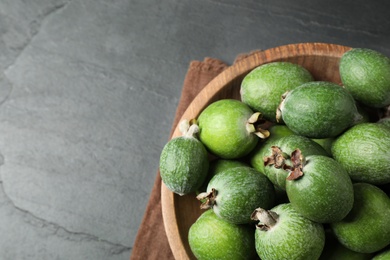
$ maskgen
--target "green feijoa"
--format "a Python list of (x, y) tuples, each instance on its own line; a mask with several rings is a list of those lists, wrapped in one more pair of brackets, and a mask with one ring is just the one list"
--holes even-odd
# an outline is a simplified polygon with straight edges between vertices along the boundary
[(312, 140), (320, 145), (328, 154), (329, 155), (331, 155), (331, 147), (335, 138), (336, 137), (332, 137), (328, 138), (316, 139), (317, 138), (312, 139)]
[(314, 222), (304, 217), (295, 210), (289, 202), (284, 204), (280, 204), (270, 210), (266, 210), (259, 208), (252, 213), (252, 218), (259, 221), (256, 226), (255, 239), (256, 250), (259, 256), (263, 260), (280, 260), (288, 259), (311, 260), (319, 258), (324, 247), (325, 239), (325, 232), (322, 224)]
[(365, 253), (374, 253), (384, 248), (390, 244), (390, 198), (379, 188), (372, 184), (364, 183), (354, 183), (354, 204), (352, 209), (344, 219), (338, 222), (331, 223), (330, 225), (339, 242), (353, 251)]
[(382, 118), (376, 123), (382, 124), (390, 128), (390, 117), (385, 117), (387, 118)]
[(293, 134), (277, 139), (274, 144), (265, 155), (263, 159), (264, 163), (264, 173), (274, 185), (278, 187), (283, 190), (285, 190), (286, 184), (286, 179), (292, 166), (291, 155), (296, 149), (300, 149), (303, 156), (314, 155), (320, 155), (329, 156), (329, 154), (317, 143), (310, 139), (306, 137)]
[(282, 94), (289, 90), (291, 90), (306, 82), (313, 81), (312, 75), (302, 66), (288, 62), (274, 62), (262, 65), (261, 65), (250, 72), (245, 76), (241, 84), (240, 92), (242, 101), (250, 106), (253, 110), (261, 112), (267, 120), (275, 122), (276, 109), (280, 101)]
[(373, 123), (362, 123), (350, 128), (335, 140), (332, 146), (332, 152), (333, 158), (337, 160), (347, 171), (354, 182), (365, 182), (375, 184), (384, 184), (390, 182), (390, 128), (383, 124)]
[(325, 238), (325, 245), (322, 253), (319, 259), (320, 260), (333, 260), (331, 259), (338, 260), (368, 260), (372, 259), (373, 255), (374, 254), (356, 252), (345, 247), (339, 242), (331, 230), (327, 229), (325, 231), (326, 240)]
[(361, 119), (361, 115), (358, 112), (355, 101), (349, 92), (335, 83), (322, 81), (311, 82), (306, 83), (286, 93), (278, 109), (278, 113), (277, 118), (281, 118), (290, 129), (297, 134), (312, 138), (320, 139), (325, 138), (334, 137), (340, 134), (345, 130)]
[(352, 182), (348, 174), (340, 164), (330, 157), (319, 155), (312, 155), (304, 158), (297, 149), (292, 156), (294, 166), (287, 178), (286, 186), (286, 190), (289, 200), (295, 209), (303, 216), (313, 221), (321, 223), (329, 223), (339, 221), (345, 217), (352, 208), (354, 197)]
[(205, 108), (198, 117), (197, 122), (200, 128), (199, 135), (200, 140), (208, 149), (211, 153), (224, 159), (236, 159), (244, 156), (251, 152), (256, 145), (259, 139), (259, 137), (264, 138), (268, 137), (269, 132), (260, 128), (257, 123), (264, 123), (259, 112), (254, 113), (247, 105), (240, 101), (231, 99), (223, 99), (212, 103)]
[(229, 223), (216, 216), (212, 210), (207, 210), (201, 214), (201, 216), (191, 226), (188, 235), (188, 240), (191, 250), (197, 259), (201, 260), (222, 259), (241, 260), (250, 259), (254, 259), (256, 254), (254, 242), (254, 228), (248, 225), (237, 225)]
[(242, 161), (237, 160), (219, 159), (215, 159), (215, 160), (210, 162), (208, 173), (206, 179), (203, 184), (199, 190), (202, 192), (206, 191), (208, 183), (212, 178), (212, 177), (218, 173), (230, 168), (238, 167), (243, 166), (249, 166), (248, 164)]
[(389, 249), (382, 251), (378, 252), (372, 259), (373, 260), (390, 260), (390, 247)]
[(266, 176), (250, 167), (241, 166), (241, 167), (229, 168), (215, 175), (209, 182), (206, 192), (202, 193), (196, 197), (200, 200), (205, 201), (200, 207), (204, 209), (212, 208), (216, 215), (229, 222), (235, 224), (245, 224), (251, 222), (251, 214), (254, 208), (261, 207), (268, 209), (274, 205), (275, 197), (275, 191), (273, 186)]
[(361, 48), (355, 48), (344, 53), (340, 60), (339, 68), (341, 80), (346, 89), (352, 94), (355, 99), (368, 106), (375, 107), (382, 107), (390, 104), (390, 59), (386, 56), (379, 52), (371, 49)]
[(251, 166), (260, 172), (264, 174), (264, 161), (263, 159), (271, 148), (271, 146), (275, 145), (276, 140), (285, 136), (295, 134), (285, 125), (273, 125), (268, 129), (270, 133), (270, 134), (268, 138), (261, 141), (256, 146), (249, 155), (248, 158), (249, 161)]
[(184, 135), (172, 139), (166, 144), (161, 152), (159, 166), (161, 178), (163, 182), (171, 191), (180, 195), (184, 195), (196, 191), (203, 183), (207, 175), (209, 164), (207, 151), (204, 146), (194, 135), (198, 130), (198, 126), (194, 123)]

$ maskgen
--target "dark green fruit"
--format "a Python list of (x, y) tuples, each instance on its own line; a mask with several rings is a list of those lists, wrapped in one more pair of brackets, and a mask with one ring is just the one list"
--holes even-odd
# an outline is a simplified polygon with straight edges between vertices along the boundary
[(254, 150), (250, 153), (249, 158), (250, 163), (252, 167), (259, 171), (259, 172), (264, 173), (264, 162), (263, 158), (268, 155), (268, 153), (271, 148), (274, 144), (276, 140), (284, 136), (286, 136), (294, 134), (287, 126), (283, 125), (274, 125), (269, 128), (270, 136), (266, 139), (265, 139), (258, 143)]
[(201, 193), (196, 197), (200, 200), (206, 200), (201, 207), (205, 209), (212, 208), (217, 215), (226, 221), (236, 224), (243, 224), (251, 222), (251, 214), (254, 208), (261, 207), (268, 209), (274, 205), (275, 197), (275, 192), (272, 183), (261, 173), (250, 167), (234, 167), (236, 168), (231, 168), (217, 174), (209, 181), (206, 193)]
[(375, 107), (383, 107), (390, 104), (390, 59), (384, 55), (374, 50), (362, 48), (356, 48), (347, 52), (341, 57), (339, 67), (341, 79), (343, 84), (348, 91), (352, 94), (355, 99), (368, 106)]
[(260, 129), (257, 124), (261, 120), (260, 113), (255, 113), (245, 104), (237, 100), (227, 99), (222, 99), (211, 104), (204, 109), (199, 116), (197, 122), (200, 128), (199, 137), (201, 141), (208, 149), (213, 154), (225, 159), (234, 159), (242, 157), (248, 154), (256, 145), (260, 137), (265, 139), (269, 135), (268, 131)]
[(374, 253), (384, 248), (390, 244), (390, 199), (382, 190), (372, 184), (364, 183), (354, 183), (354, 193), (355, 199), (353, 207), (349, 214), (342, 220), (338, 222), (331, 223), (331, 227), (334, 233), (341, 244), (350, 249), (357, 252), (368, 253)]
[(207, 151), (202, 143), (194, 137), (198, 125), (192, 125), (188, 131), (186, 131), (184, 135), (170, 140), (164, 147), (161, 153), (159, 165), (161, 178), (163, 182), (171, 191), (180, 195), (184, 195), (196, 191), (203, 183), (207, 175), (209, 164)]
[(345, 89), (334, 83), (328, 82), (318, 81), (306, 83), (291, 91), (286, 94), (278, 109), (278, 113), (277, 118), (282, 119), (287, 126), (296, 134), (318, 139), (333, 137), (338, 135), (361, 119), (361, 115), (359, 114), (353, 98)]
[(229, 223), (216, 216), (212, 210), (207, 210), (199, 217), (195, 223), (193, 223), (189, 230), (188, 237), (188, 241), (191, 249), (196, 258), (200, 260), (223, 259), (239, 260), (252, 259), (256, 256), (254, 241), (254, 231), (252, 227), (245, 225), (237, 225)]
[(312, 81), (313, 79), (312, 75), (303, 67), (299, 65), (287, 62), (274, 62), (272, 63), (264, 64), (254, 69), (248, 74), (244, 78), (242, 82), (240, 92), (242, 101), (250, 106), (253, 110), (261, 112), (266, 119), (275, 122), (276, 109), (280, 102), (282, 94), (289, 90), (291, 90), (306, 82)]
[(286, 187), (286, 192), (291, 203), (296, 210), (305, 217), (313, 221), (321, 223), (329, 223), (339, 221), (345, 217), (352, 208), (354, 197), (352, 182), (348, 174), (338, 162), (329, 157), (318, 155), (314, 155), (303, 157), (297, 152), (292, 157), (294, 166), (287, 180)]
[(333, 156), (347, 171), (354, 182), (366, 182), (374, 184), (384, 184), (390, 182), (390, 128), (385, 126), (384, 124), (372, 123), (363, 123), (355, 126), (348, 130), (335, 140), (332, 146), (332, 152)]
[(262, 260), (296, 259), (303, 260), (309, 260), (318, 259), (323, 249), (325, 241), (325, 234), (323, 226), (304, 217), (295, 210), (290, 203), (280, 204), (269, 211), (259, 208), (254, 211), (252, 215), (253, 219), (259, 221), (256, 227), (255, 237), (256, 251)]
[(314, 155), (319, 155), (330, 156), (319, 144), (306, 137), (293, 134), (277, 139), (267, 153), (265, 153), (263, 158), (264, 164), (264, 173), (270, 180), (274, 185), (283, 190), (285, 190), (286, 184), (286, 179), (289, 173), (289, 169), (293, 166), (290, 157), (291, 153), (295, 151), (296, 149), (300, 149), (303, 156)]
[(325, 233), (326, 235), (325, 246), (321, 255), (320, 260), (368, 260), (372, 259), (373, 255), (374, 254), (362, 253), (353, 251), (343, 246), (337, 239), (334, 235), (332, 231), (326, 229)]

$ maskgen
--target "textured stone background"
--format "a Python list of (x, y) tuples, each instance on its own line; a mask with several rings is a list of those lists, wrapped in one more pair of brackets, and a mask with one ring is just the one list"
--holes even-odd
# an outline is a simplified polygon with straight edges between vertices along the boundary
[(231, 63), (237, 54), (297, 42), (327, 42), (376, 49), (390, 56), (390, 1), (313, 1), (263, 0), (259, 1), (207, 0), (112, 0), (1, 0), (0, 6), (0, 151), (4, 159), (0, 171), (0, 259), (128, 259), (155, 178), (160, 151), (167, 140), (189, 61), (210, 56)]

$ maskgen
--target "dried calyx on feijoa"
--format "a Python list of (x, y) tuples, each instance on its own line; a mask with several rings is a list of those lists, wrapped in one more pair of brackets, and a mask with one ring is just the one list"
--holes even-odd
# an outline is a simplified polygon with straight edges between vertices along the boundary
[(290, 170), (293, 166), (293, 162), (291, 160), (290, 155), (299, 147), (301, 154), (305, 156), (312, 155), (319, 155), (330, 156), (319, 144), (308, 138), (303, 136), (293, 134), (276, 139), (273, 143), (273, 145), (269, 148), (267, 153), (264, 153), (264, 157), (262, 159), (264, 166), (264, 173), (270, 180), (274, 185), (283, 190), (287, 189), (286, 188), (286, 180)]
[(196, 191), (203, 183), (206, 178), (209, 166), (208, 154), (206, 149), (202, 143), (195, 137), (199, 129), (196, 124), (190, 124), (187, 120), (183, 120), (180, 124), (180, 128), (183, 135), (172, 139), (165, 145), (161, 153), (159, 165), (160, 173), (163, 183), (173, 192), (180, 195), (184, 195)]
[(235, 159), (243, 157), (252, 151), (258, 142), (259, 138), (267, 138), (269, 134), (268, 130), (264, 130), (261, 125), (266, 122), (262, 118), (261, 113), (252, 111), (249, 106), (238, 100), (228, 99), (223, 99), (212, 103), (203, 110), (197, 119), (197, 123), (199, 126), (199, 139), (207, 148), (212, 154), (224, 159)]
[(322, 252), (325, 242), (325, 232), (322, 224), (309, 220), (296, 211), (290, 203), (276, 205), (272, 210), (266, 210), (262, 208), (257, 208), (252, 214), (252, 219), (259, 222), (256, 224), (255, 239), (256, 250), (259, 256), (263, 260), (296, 259), (309, 260), (318, 259)]

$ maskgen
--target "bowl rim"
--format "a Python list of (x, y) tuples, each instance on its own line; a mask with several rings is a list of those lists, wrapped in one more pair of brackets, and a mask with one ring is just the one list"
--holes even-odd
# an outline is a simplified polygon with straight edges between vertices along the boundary
[[(207, 105), (208, 100), (216, 96), (221, 89), (220, 86), (224, 86), (240, 77), (254, 68), (263, 64), (279, 60), (302, 56), (309, 54), (312, 56), (324, 56), (340, 58), (341, 54), (351, 49), (351, 47), (331, 43), (313, 42), (308, 42), (304, 43), (299, 43), (289, 44), (267, 49), (262, 51), (254, 52), (241, 60), (228, 67), (207, 84), (192, 101), (179, 120), (196, 118)], [(178, 221), (175, 211), (175, 198), (178, 196), (172, 192), (161, 181), (161, 198), (163, 222), (169, 244), (175, 259), (189, 259), (186, 249), (183, 243), (178, 225), (172, 225)], [(179, 137), (181, 134), (177, 125), (171, 138)], [(180, 241), (178, 244), (178, 237)]]

